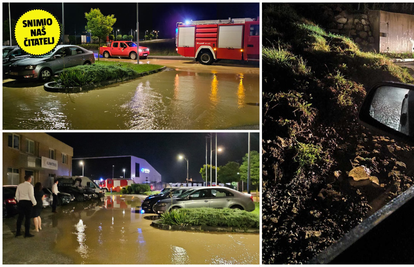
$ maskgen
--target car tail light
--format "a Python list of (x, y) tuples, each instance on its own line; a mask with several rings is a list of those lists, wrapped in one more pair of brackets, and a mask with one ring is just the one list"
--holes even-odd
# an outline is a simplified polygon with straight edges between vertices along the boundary
[(253, 197), (251, 194), (250, 198), (254, 203)]
[(16, 200), (14, 199), (8, 199), (5, 201), (9, 204), (17, 204)]

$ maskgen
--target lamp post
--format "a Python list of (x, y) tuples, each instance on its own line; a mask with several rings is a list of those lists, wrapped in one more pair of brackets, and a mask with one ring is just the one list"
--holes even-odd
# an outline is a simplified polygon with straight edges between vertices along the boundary
[(80, 165), (82, 166), (82, 176), (84, 176), (84, 162), (82, 161), (80, 161)]
[(114, 165), (112, 165), (112, 178), (114, 178)]
[(181, 155), (179, 155), (179, 158), (180, 160), (185, 159), (187, 162), (187, 173), (186, 182), (188, 185), (189, 177), (189, 161), (185, 156)]
[(123, 178), (125, 178), (125, 171), (126, 171), (124, 167), (123, 172)]

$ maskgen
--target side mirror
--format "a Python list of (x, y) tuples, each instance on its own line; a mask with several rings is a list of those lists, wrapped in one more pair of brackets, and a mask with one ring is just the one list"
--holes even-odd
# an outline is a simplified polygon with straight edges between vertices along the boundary
[(410, 144), (414, 144), (414, 85), (411, 85), (399, 83), (388, 82), (386, 83), (382, 83), (372, 89), (368, 94), (361, 107), (359, 115), (359, 119), (362, 124), (381, 133)]

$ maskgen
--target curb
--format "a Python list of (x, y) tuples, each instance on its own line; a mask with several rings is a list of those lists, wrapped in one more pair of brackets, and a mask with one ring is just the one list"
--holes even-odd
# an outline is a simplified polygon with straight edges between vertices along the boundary
[(199, 226), (194, 226), (174, 225), (162, 224), (159, 219), (151, 223), (151, 226), (163, 230), (172, 230), (187, 231), (208, 232), (231, 232), (244, 233), (259, 234), (261, 230), (257, 229), (247, 229), (245, 230), (237, 228), (231, 227), (223, 227), (203, 226), (205, 225)]
[(159, 72), (166, 69), (167, 68), (166, 66), (162, 67), (162, 68), (145, 72), (140, 73), (136, 75), (120, 79), (120, 80), (103, 81), (103, 82), (96, 84), (86, 85), (82, 87), (70, 87), (66, 88), (58, 87), (53, 87), (52, 85), (58, 83), (54, 81), (44, 84), (44, 90), (49, 92), (62, 93), (78, 93), (92, 90), (105, 86), (130, 80), (138, 78)]

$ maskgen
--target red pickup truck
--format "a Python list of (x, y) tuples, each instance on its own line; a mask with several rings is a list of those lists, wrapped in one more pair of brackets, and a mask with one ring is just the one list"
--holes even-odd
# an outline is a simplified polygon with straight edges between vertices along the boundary
[[(113, 41), (107, 46), (100, 47), (100, 49), (99, 54), (106, 58), (113, 57), (128, 57), (132, 59), (136, 59), (137, 57), (137, 47), (136, 43), (129, 41)], [(142, 58), (146, 59), (149, 54), (150, 54), (149, 49), (149, 48), (141, 46), (139, 48), (139, 57)]]

